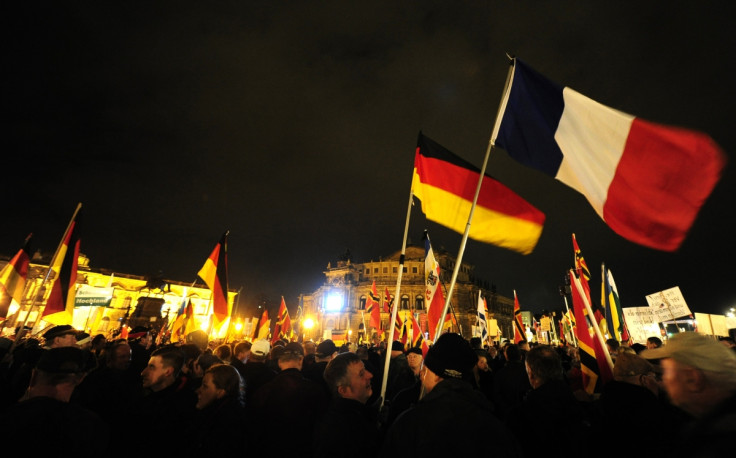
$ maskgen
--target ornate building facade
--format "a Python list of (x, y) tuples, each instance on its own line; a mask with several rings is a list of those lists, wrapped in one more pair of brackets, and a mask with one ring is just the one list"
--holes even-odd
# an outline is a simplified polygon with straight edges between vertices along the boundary
[[(311, 329), (305, 330), (305, 339), (318, 340), (322, 338), (332, 338), (339, 341), (346, 340), (355, 343), (363, 342), (375, 337), (373, 329), (369, 327), (370, 318), (364, 309), (374, 282), (381, 301), (381, 321), (383, 330), (389, 329), (390, 314), (383, 311), (386, 288), (391, 295), (395, 294), (399, 265), (400, 251), (385, 258), (362, 263), (354, 263), (348, 258), (326, 266), (324, 284), (313, 293), (301, 295), (300, 302), (303, 311), (302, 318), (311, 320), (314, 325)], [(494, 320), (500, 332), (494, 336), (495, 339), (512, 336), (513, 300), (497, 294), (493, 287), (489, 288), (474, 277), (474, 266), (463, 262), (459, 270), (450, 304), (458, 325), (455, 329), (467, 338), (473, 337), (476, 330), (479, 293), (485, 298), (489, 313), (489, 320)], [(423, 331), (427, 331), (425, 292), (425, 247), (408, 246), (406, 250), (398, 301), (400, 318), (404, 321), (414, 313)], [(446, 297), (455, 267), (455, 258), (446, 252), (435, 250), (435, 256), (440, 266), (440, 276)]]
[[(210, 324), (211, 310), (211, 291), (202, 283), (185, 283), (167, 279), (146, 277), (91, 268), (89, 258), (80, 253), (78, 261), (75, 304), (72, 324), (75, 328), (93, 334), (101, 333), (111, 337), (118, 334), (123, 326), (131, 328), (142, 326), (157, 331), (174, 319), (183, 303), (191, 302), (194, 315), (195, 328), (212, 331)], [(48, 261), (34, 257), (30, 264), (22, 303), (12, 305), (5, 320), (0, 325), (4, 335), (11, 334), (20, 326), (32, 327), (31, 334), (41, 333), (49, 324), (42, 320), (41, 316), (54, 279), (54, 271), (49, 272)], [(220, 338), (229, 323), (223, 323), (219, 329), (215, 329), (213, 334)], [(231, 310), (236, 293), (228, 290), (228, 303)], [(0, 262), (0, 268), (8, 262)]]

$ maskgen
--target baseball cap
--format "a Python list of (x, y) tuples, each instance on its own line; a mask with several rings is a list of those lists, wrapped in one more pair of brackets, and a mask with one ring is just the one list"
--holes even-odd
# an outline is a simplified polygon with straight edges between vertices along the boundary
[(262, 339), (254, 342), (251, 348), (251, 354), (260, 356), (264, 356), (268, 354), (271, 348), (269, 343), (266, 339)]
[(678, 333), (671, 337), (662, 347), (643, 350), (640, 356), (646, 359), (654, 359), (671, 358), (680, 363), (705, 371), (720, 373), (729, 373), (736, 374), (736, 353), (728, 347), (709, 337), (698, 333), (689, 331)]
[(78, 331), (70, 325), (58, 325), (53, 327), (47, 331), (43, 335), (44, 339), (48, 341), (54, 339), (52, 338), (58, 337), (69, 334), (77, 335)]

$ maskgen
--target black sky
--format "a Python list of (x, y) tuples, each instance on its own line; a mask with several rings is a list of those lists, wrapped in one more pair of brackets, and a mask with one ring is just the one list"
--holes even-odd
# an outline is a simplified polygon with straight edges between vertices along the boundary
[[(0, 236), (0, 253), (12, 255), (31, 231), (37, 248), (53, 252), (78, 201), (83, 203), (82, 249), (94, 267), (191, 282), (225, 229), (229, 231), (230, 288), (242, 290), (244, 303), (251, 307), (259, 295), (285, 299), (295, 309), (297, 294), (314, 291), (322, 282), (324, 268), (349, 249), (355, 262), (376, 260), (401, 248), (417, 132), (423, 133), (479, 167), (482, 163), (508, 70), (506, 53), (517, 55), (549, 78), (614, 108), (652, 121), (706, 131), (732, 159), (735, 143), (733, 77), (736, 39), (725, 2), (704, 7), (693, 2), (512, 2), (376, 1), (358, 5), (343, 1), (117, 3), (81, 1), (4, 5), (3, 174), (8, 190)], [(464, 259), (476, 266), (477, 274), (510, 298), (516, 289), (523, 309), (557, 308), (563, 305), (557, 289), (573, 259), (571, 236), (573, 231), (596, 280), (603, 261), (612, 269), (624, 306), (646, 306), (645, 296), (678, 285), (693, 312), (721, 313), (736, 305), (733, 232), (736, 221), (736, 175), (731, 162), (678, 253), (663, 253), (632, 244), (615, 234), (600, 220), (582, 196), (558, 182), (512, 161), (502, 149), (492, 155), (487, 171), (547, 214), (547, 223), (535, 253), (527, 256), (469, 240)], [(462, 237), (424, 219), (417, 205), (411, 215), (410, 238), (417, 243), (426, 227), (435, 246), (457, 254)]]

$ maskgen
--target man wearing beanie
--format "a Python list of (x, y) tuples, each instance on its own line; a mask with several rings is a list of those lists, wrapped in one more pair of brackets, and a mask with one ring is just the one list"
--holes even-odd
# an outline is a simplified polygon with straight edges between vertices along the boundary
[(458, 334), (447, 333), (440, 336), (428, 352), (420, 375), (425, 394), (416, 406), (401, 414), (388, 430), (382, 451), (383, 457), (472, 456), (487, 456), (492, 445), (494, 457), (520, 457), (519, 445), (494, 414), (490, 402), (468, 382), (477, 358), (467, 341)]
[(646, 359), (659, 359), (663, 371), (662, 384), (671, 402), (693, 416), (693, 422), (683, 431), (682, 440), (677, 442), (685, 445), (682, 456), (726, 456), (733, 453), (734, 436), (736, 438), (736, 354), (731, 350), (711, 337), (692, 332), (681, 332), (673, 336), (661, 347), (644, 350), (640, 355)]

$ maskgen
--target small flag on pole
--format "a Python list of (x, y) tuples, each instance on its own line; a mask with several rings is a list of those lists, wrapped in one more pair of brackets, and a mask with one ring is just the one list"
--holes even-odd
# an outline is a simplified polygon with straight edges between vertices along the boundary
[(217, 322), (222, 322), (229, 316), (228, 297), (228, 279), (227, 256), (227, 237), (230, 231), (226, 231), (222, 236), (220, 240), (197, 275), (205, 282), (212, 292), (212, 299), (213, 313)]

